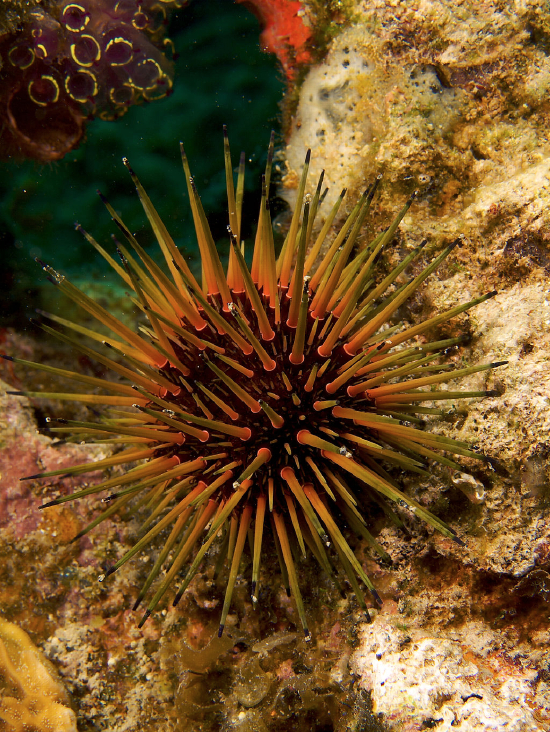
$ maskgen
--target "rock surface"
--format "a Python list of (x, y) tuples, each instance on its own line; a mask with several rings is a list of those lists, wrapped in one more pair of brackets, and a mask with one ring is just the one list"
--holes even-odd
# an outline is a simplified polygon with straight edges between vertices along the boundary
[(542, 732), (547, 722), (547, 683), (537, 680), (538, 672), (527, 663), (519, 663), (502, 644), (502, 638), (479, 623), (466, 623), (460, 630), (440, 635), (434, 635), (416, 630), (406, 631), (381, 618), (379, 622), (363, 627), (361, 634), (361, 648), (351, 656), (350, 666), (359, 679), (359, 685), (371, 692), (374, 712), (383, 716), (391, 728), (409, 732), (425, 729), (472, 731), (477, 730), (508, 730), (515, 732)]

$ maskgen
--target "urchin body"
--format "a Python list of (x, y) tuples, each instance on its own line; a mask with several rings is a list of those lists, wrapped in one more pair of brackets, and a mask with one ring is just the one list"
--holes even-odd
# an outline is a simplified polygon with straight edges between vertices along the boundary
[(379, 602), (378, 595), (342, 532), (347, 525), (383, 557), (389, 557), (369, 532), (365, 506), (374, 499), (398, 521), (390, 505), (396, 501), (458, 543), (457, 533), (400, 490), (391, 476), (393, 466), (425, 475), (431, 460), (459, 470), (455, 455), (482, 458), (469, 444), (424, 431), (422, 414), (443, 415), (438, 406), (463, 397), (485, 397), (489, 392), (446, 389), (449, 380), (499, 365), (495, 363), (451, 371), (441, 358), (460, 338), (426, 342), (424, 333), (495, 294), (491, 293), (412, 326), (388, 325), (393, 315), (455, 247), (453, 242), (415, 277), (406, 280), (406, 267), (421, 255), (421, 245), (389, 273), (380, 274), (376, 265), (412, 201), (412, 197), (389, 227), (355, 255), (354, 249), (379, 181), (368, 187), (332, 240), (327, 243), (344, 191), (316, 235), (312, 234), (322, 192), (322, 176), (313, 199), (304, 195), (309, 159), (308, 153), (288, 234), (279, 256), (275, 255), (268, 196), (273, 148), (271, 142), (251, 267), (247, 265), (240, 239), (244, 162), (243, 156), (235, 189), (227, 136), (225, 152), (231, 250), (227, 271), (222, 266), (184, 154), (183, 161), (202, 264), (202, 283), (195, 279), (132, 170), (127, 165), (167, 263), (164, 271), (150, 258), (106, 201), (107, 207), (130, 246), (117, 245), (120, 264), (84, 231), (85, 236), (122, 277), (148, 321), (138, 335), (45, 264), (44, 268), (59, 288), (113, 332), (110, 339), (50, 315), (58, 323), (104, 344), (95, 351), (65, 332), (42, 326), (119, 375), (115, 382), (34, 364), (57, 375), (86, 384), (94, 393), (43, 395), (108, 406), (109, 412), (102, 422), (67, 422), (53, 429), (83, 438), (107, 440), (126, 447), (105, 460), (31, 478), (139, 463), (123, 474), (44, 505), (49, 506), (105, 490), (107, 508), (82, 534), (137, 500), (149, 510), (143, 537), (106, 574), (111, 574), (166, 531), (170, 531), (134, 607), (153, 589), (143, 623), (174, 581), (181, 582), (174, 603), (182, 596), (214, 542), (220, 542), (230, 568), (219, 632), (223, 631), (242, 554), (249, 544), (252, 557), (252, 598), (256, 603), (263, 545), (271, 532), (285, 583), (294, 596), (305, 634), (309, 638), (294, 557), (311, 552), (327, 575), (335, 576), (333, 560), (338, 558), (360, 603), (366, 608), (362, 586)]

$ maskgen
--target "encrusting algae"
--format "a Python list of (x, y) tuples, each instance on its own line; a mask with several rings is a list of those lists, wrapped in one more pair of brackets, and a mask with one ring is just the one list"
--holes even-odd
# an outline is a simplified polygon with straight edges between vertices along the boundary
[(69, 706), (67, 695), (60, 682), (55, 678), (42, 655), (25, 632), (17, 626), (0, 617), (0, 730), (14, 732), (76, 732), (76, 716)]
[[(173, 582), (181, 581), (173, 601), (176, 605), (213, 547), (218, 546), (217, 573), (227, 561), (229, 572), (219, 629), (223, 633), (243, 552), (251, 552), (251, 599), (257, 604), (263, 552), (267, 543), (278, 556), (283, 583), (293, 597), (306, 639), (310, 638), (297, 572), (297, 558), (310, 552), (344, 595), (344, 588), (334, 563), (337, 559), (369, 620), (364, 587), (377, 605), (381, 599), (345, 536), (350, 529), (387, 562), (390, 558), (368, 529), (369, 505), (376, 504), (396, 526), (404, 525), (398, 514), (415, 515), (456, 543), (463, 543), (454, 530), (400, 489), (391, 472), (403, 469), (426, 477), (430, 461), (461, 471), (460, 456), (492, 462), (467, 443), (425, 430), (424, 418), (445, 416), (444, 406), (463, 398), (495, 396), (494, 390), (463, 391), (446, 385), (459, 377), (491, 370), (503, 362), (453, 369), (444, 356), (466, 339), (459, 337), (431, 340), (429, 334), (441, 324), (495, 295), (491, 292), (412, 326), (398, 322), (399, 309), (461, 242), (453, 241), (421, 269), (418, 265), (426, 242), (413, 250), (389, 273), (379, 271), (378, 261), (416, 197), (411, 196), (389, 227), (356, 252), (356, 246), (381, 179), (369, 185), (330, 242), (330, 234), (346, 192), (340, 195), (315, 236), (315, 223), (324, 194), (322, 174), (313, 197), (304, 195), (311, 152), (307, 153), (289, 230), (280, 253), (276, 255), (270, 213), (269, 193), (274, 145), (270, 142), (254, 250), (248, 258), (240, 237), (244, 176), (244, 154), (235, 185), (228, 139), (225, 134), (225, 163), (229, 216), (230, 257), (225, 272), (182, 147), (182, 158), (202, 264), (202, 282), (196, 279), (128, 163), (128, 169), (164, 257), (168, 275), (141, 246), (108, 202), (103, 201), (127, 243), (116, 242), (118, 262), (85, 231), (88, 242), (102, 254), (132, 292), (130, 298), (146, 319), (137, 334), (44, 262), (51, 282), (113, 333), (109, 337), (54, 315), (45, 315), (64, 328), (40, 327), (115, 373), (115, 381), (3, 356), (87, 386), (88, 392), (15, 392), (22, 395), (72, 401), (109, 409), (98, 421), (51, 420), (52, 431), (75, 439), (112, 444), (115, 454), (100, 461), (27, 477), (34, 480), (129, 465), (124, 473), (46, 503), (43, 508), (103, 492), (105, 508), (76, 539), (129, 505), (148, 513), (138, 542), (99, 578), (103, 581), (163, 534), (164, 542), (134, 606), (136, 610), (152, 587), (152, 596), (140, 624), (153, 612)], [(82, 336), (103, 345), (98, 351), (84, 344)], [(418, 275), (406, 275), (407, 267), (417, 267)]]

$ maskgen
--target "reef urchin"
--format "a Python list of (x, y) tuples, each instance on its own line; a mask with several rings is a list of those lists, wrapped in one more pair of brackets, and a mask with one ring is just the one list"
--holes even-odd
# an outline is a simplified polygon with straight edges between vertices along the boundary
[[(244, 167), (243, 156), (235, 189), (229, 146), (225, 135), (225, 162), (229, 216), (230, 258), (225, 274), (183, 150), (183, 163), (202, 264), (202, 284), (197, 281), (126, 160), (126, 164), (166, 261), (167, 273), (146, 253), (106, 200), (107, 208), (130, 246), (117, 245), (119, 264), (85, 231), (86, 239), (102, 254), (134, 294), (132, 300), (149, 320), (138, 335), (49, 266), (43, 267), (60, 290), (112, 331), (113, 337), (106, 337), (56, 316), (50, 318), (80, 335), (75, 337), (44, 325), (44, 329), (122, 377), (117, 382), (3, 356), (86, 385), (91, 393), (16, 392), (30, 396), (73, 400), (88, 405), (104, 405), (112, 410), (98, 422), (57, 420), (55, 431), (127, 446), (105, 460), (32, 476), (36, 479), (139, 463), (122, 474), (44, 504), (43, 508), (105, 491), (108, 506), (79, 536), (137, 499), (148, 512), (143, 536), (101, 579), (144, 550), (161, 533), (167, 537), (136, 602), (136, 608), (157, 580), (143, 623), (175, 580), (182, 581), (173, 603), (177, 604), (214, 542), (220, 542), (230, 567), (219, 630), (222, 634), (242, 556), (248, 545), (252, 556), (251, 593), (257, 603), (264, 533), (271, 532), (285, 585), (292, 592), (306, 638), (310, 638), (293, 557), (311, 552), (327, 575), (334, 577), (333, 559), (337, 556), (361, 605), (366, 607), (361, 584), (379, 601), (378, 594), (344, 536), (347, 526), (384, 558), (388, 555), (369, 532), (364, 503), (374, 500), (397, 520), (387, 500), (406, 508), (454, 541), (462, 543), (452, 529), (399, 489), (388, 470), (399, 467), (426, 476), (426, 462), (434, 461), (457, 470), (461, 466), (441, 452), (487, 460), (467, 443), (423, 430), (422, 415), (442, 415), (444, 411), (423, 403), (486, 396), (494, 392), (440, 389), (451, 380), (500, 365), (495, 363), (452, 370), (442, 360), (446, 349), (461, 342), (460, 336), (427, 343), (418, 336), (493, 296), (492, 292), (414, 325), (388, 324), (396, 311), (452, 251), (457, 241), (448, 246), (416, 276), (404, 281), (399, 277), (421, 253), (422, 245), (413, 250), (390, 273), (378, 275), (376, 263), (414, 199), (413, 195), (390, 225), (356, 255), (353, 250), (374, 197), (378, 179), (364, 192), (330, 244), (326, 242), (344, 195), (343, 191), (313, 241), (312, 233), (322, 191), (322, 175), (312, 200), (304, 195), (309, 161), (309, 151), (298, 188), (296, 205), (282, 251), (276, 256), (270, 215), (269, 192), (273, 152), (271, 139), (251, 268), (247, 264), (240, 236)], [(80, 342), (82, 335), (104, 343), (100, 352)]]

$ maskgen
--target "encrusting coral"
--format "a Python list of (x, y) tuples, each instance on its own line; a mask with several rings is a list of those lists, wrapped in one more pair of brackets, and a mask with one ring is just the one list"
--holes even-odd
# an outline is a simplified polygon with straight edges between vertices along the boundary
[(76, 716), (68, 704), (67, 695), (61, 684), (53, 675), (41, 653), (22, 629), (0, 617), (0, 730), (6, 732), (76, 732)]
[[(256, 240), (249, 268), (240, 241), (244, 154), (235, 188), (228, 137), (224, 137), (230, 245), (229, 266), (225, 274), (183, 149), (182, 156), (203, 270), (202, 285), (196, 280), (129, 164), (125, 161), (170, 272), (170, 277), (148, 255), (105, 199), (109, 212), (135, 253), (117, 241), (118, 264), (87, 232), (83, 233), (133, 291), (132, 300), (148, 319), (139, 336), (48, 265), (43, 267), (56, 286), (116, 335), (108, 337), (52, 314), (46, 317), (79, 334), (78, 338), (43, 324), (43, 329), (94, 359), (130, 383), (110, 381), (40, 364), (32, 366), (94, 388), (90, 393), (16, 392), (21, 395), (65, 400), (112, 408), (99, 422), (55, 420), (52, 430), (81, 440), (96, 439), (127, 448), (99, 462), (33, 475), (32, 480), (139, 463), (125, 473), (45, 503), (43, 508), (112, 489), (102, 501), (108, 505), (79, 536), (133, 504), (148, 511), (142, 538), (99, 579), (104, 579), (144, 549), (164, 530), (170, 531), (133, 608), (137, 608), (153, 584), (160, 579), (143, 617), (144, 622), (183, 570), (183, 581), (174, 599), (176, 605), (218, 538), (218, 570), (230, 566), (219, 631), (223, 632), (243, 552), (250, 544), (252, 602), (257, 602), (263, 546), (270, 541), (278, 557), (283, 582), (293, 596), (305, 636), (310, 637), (294, 559), (309, 550), (324, 571), (345, 592), (332, 563), (338, 559), (361, 606), (367, 608), (360, 581), (378, 604), (379, 596), (344, 534), (349, 526), (386, 562), (391, 559), (367, 528), (369, 512), (382, 510), (396, 526), (403, 526), (399, 514), (417, 516), (452, 541), (463, 544), (455, 531), (400, 489), (390, 471), (402, 469), (427, 476), (428, 460), (458, 470), (454, 455), (492, 461), (465, 442), (425, 431), (423, 416), (443, 416), (446, 411), (432, 404), (453, 402), (460, 398), (496, 396), (490, 389), (461, 390), (441, 388), (457, 378), (492, 369), (503, 362), (454, 369), (441, 359), (464, 339), (460, 337), (431, 340), (425, 336), (440, 324), (494, 296), (494, 291), (413, 325), (405, 326), (398, 319), (399, 309), (460, 242), (455, 240), (414, 276), (402, 276), (409, 265), (415, 267), (427, 242), (411, 251), (390, 273), (379, 273), (376, 266), (416, 196), (411, 197), (388, 228), (375, 235), (355, 256), (354, 249), (381, 179), (369, 185), (329, 245), (326, 240), (346, 192), (342, 192), (316, 238), (311, 234), (322, 195), (322, 175), (313, 198), (304, 195), (310, 155), (308, 151), (291, 224), (279, 257), (275, 253), (269, 206), (273, 137), (265, 174)], [(81, 335), (102, 342), (110, 356), (82, 344)], [(6, 355), (15, 363), (29, 363)]]

